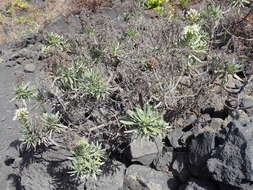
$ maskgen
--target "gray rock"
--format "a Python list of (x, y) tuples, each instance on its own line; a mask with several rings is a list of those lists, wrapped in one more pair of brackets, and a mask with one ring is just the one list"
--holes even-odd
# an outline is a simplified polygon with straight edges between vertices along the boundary
[(150, 140), (144, 137), (133, 137), (133, 139), (131, 143), (130, 142), (130, 147), (131, 161), (134, 162), (139, 162), (143, 164), (144, 165), (150, 165), (154, 159), (158, 157), (162, 151), (163, 147), (162, 139), (160, 138), (159, 137), (153, 140)]
[(217, 147), (213, 153), (211, 158), (209, 158), (207, 162), (207, 166), (209, 173), (214, 180), (233, 186), (238, 187), (244, 189), (248, 186), (242, 185), (253, 181), (253, 122), (247, 122), (232, 121), (228, 126), (229, 130), (225, 140), (225, 143), (221, 146)]
[(209, 182), (201, 180), (201, 181), (196, 179), (192, 179), (190, 180), (185, 184), (179, 187), (179, 190), (217, 190), (217, 187), (213, 184)]
[(240, 108), (244, 110), (248, 115), (249, 116), (253, 116), (253, 96), (243, 96), (240, 100)]
[(57, 18), (53, 21), (46, 25), (43, 31), (44, 32), (54, 32), (60, 34), (72, 34), (72, 35), (77, 33), (81, 31), (82, 27), (79, 17), (76, 15), (71, 15), (67, 17), (61, 16)]
[(203, 132), (196, 136), (195, 138), (191, 139), (188, 150), (189, 169), (191, 173), (195, 176), (202, 178), (209, 177), (205, 175), (207, 173), (206, 162), (210, 157), (210, 155), (215, 146), (215, 133), (209, 132)]
[(33, 63), (27, 63), (29, 64), (25, 64), (24, 67), (24, 72), (31, 73), (33, 73), (35, 71), (36, 67)]
[(177, 128), (173, 130), (174, 131), (169, 132), (166, 138), (167, 138), (170, 144), (173, 148), (179, 148), (183, 146), (178, 143), (180, 143), (180, 139), (183, 135), (183, 132), (181, 128)]
[(139, 165), (132, 165), (127, 169), (124, 181), (124, 190), (176, 190), (178, 186), (178, 183), (171, 173), (167, 174), (159, 171), (157, 171), (148, 167)]
[(187, 166), (188, 162), (187, 164), (187, 158), (188, 156), (186, 152), (178, 152), (176, 155), (176, 157), (173, 163), (172, 167), (172, 171), (174, 176), (178, 177), (181, 182), (185, 182), (189, 179), (190, 175), (190, 173)]
[(85, 189), (88, 190), (122, 190), (123, 186), (125, 170), (126, 169), (124, 165), (122, 163), (118, 162), (114, 162), (112, 167), (113, 170), (108, 173), (103, 174), (105, 175), (99, 176), (97, 180), (93, 179), (89, 179), (85, 184)]
[(210, 125), (210, 129), (214, 132), (218, 132), (219, 131), (224, 127), (226, 126), (226, 122), (222, 119), (218, 118), (212, 118)]
[(173, 160), (173, 150), (169, 150), (161, 154), (161, 156), (160, 156), (153, 161), (153, 164), (156, 170), (164, 172), (168, 172)]
[(53, 181), (53, 180), (47, 171), (47, 169), (44, 165), (43, 163), (33, 163), (28, 167), (23, 170), (21, 176), (21, 183), (25, 190), (36, 190), (38, 189), (43, 190), (48, 190), (54, 188)]

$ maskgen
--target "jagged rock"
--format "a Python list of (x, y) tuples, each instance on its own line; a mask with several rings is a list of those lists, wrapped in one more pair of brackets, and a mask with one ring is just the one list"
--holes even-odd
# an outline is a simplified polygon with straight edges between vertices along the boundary
[(229, 131), (226, 137), (225, 142), (222, 146), (217, 147), (213, 153), (211, 158), (209, 158), (207, 162), (207, 166), (209, 173), (213, 179), (219, 182), (237, 187), (241, 187), (243, 189), (248, 186), (242, 185), (253, 181), (253, 137), (253, 122), (248, 122), (232, 121), (228, 126)]
[(176, 157), (173, 163), (172, 167), (172, 171), (174, 176), (178, 177), (181, 182), (186, 182), (189, 178), (190, 177), (190, 173), (187, 166), (188, 162), (187, 164), (187, 153), (185, 152), (178, 152), (176, 155)]
[(178, 148), (183, 147), (180, 144), (180, 139), (183, 135), (183, 132), (181, 128), (177, 128), (172, 131), (168, 133), (167, 137), (166, 137), (169, 142), (170, 145), (174, 148)]
[(180, 186), (178, 190), (217, 190), (217, 187), (213, 184), (209, 182), (201, 180), (193, 179), (190, 180), (185, 184), (181, 186)]
[(133, 139), (131, 143), (130, 142), (130, 147), (131, 161), (134, 162), (138, 162), (143, 164), (144, 165), (150, 165), (155, 158), (157, 158), (162, 151), (163, 147), (162, 139), (158, 137), (153, 140), (145, 138), (146, 137), (133, 137)]
[(155, 170), (145, 166), (137, 165), (132, 165), (127, 169), (124, 181), (124, 186), (123, 190), (172, 190), (176, 190), (178, 186), (178, 183), (171, 173), (165, 173), (158, 171)]
[(253, 116), (253, 96), (248, 96), (247, 95), (243, 96), (240, 100), (240, 108), (244, 110), (245, 110), (245, 111), (248, 115), (249, 116)]
[(171, 166), (173, 159), (173, 150), (169, 150), (161, 154), (161, 156), (160, 156), (153, 161), (153, 164), (156, 170), (164, 172), (168, 172), (170, 166)]
[(89, 179), (85, 184), (85, 189), (88, 190), (120, 190), (123, 188), (124, 176), (126, 167), (121, 163), (119, 162), (114, 162), (112, 166), (113, 167), (111, 171), (108, 172), (110, 173), (106, 173), (103, 175), (98, 177), (98, 179)]
[(212, 118), (210, 125), (210, 129), (214, 130), (213, 131), (213, 132), (217, 132), (221, 130), (222, 128), (226, 126), (227, 123), (222, 119), (220, 118)]
[(209, 177), (207, 176), (206, 175), (207, 170), (206, 166), (206, 162), (210, 157), (210, 155), (215, 146), (215, 133), (209, 132), (203, 132), (196, 136), (195, 138), (191, 139), (191, 141), (189, 145), (188, 151), (189, 169), (191, 173), (195, 176), (202, 178)]

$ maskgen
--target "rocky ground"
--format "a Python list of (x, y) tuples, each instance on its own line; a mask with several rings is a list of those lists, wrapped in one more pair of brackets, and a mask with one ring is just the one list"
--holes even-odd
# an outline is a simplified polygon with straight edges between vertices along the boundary
[[(109, 1), (101, 7), (94, 9), (79, 9), (71, 14), (57, 17), (42, 27), (38, 32), (27, 35), (22, 39), (14, 42), (6, 43), (0, 46), (0, 138), (0, 190), (7, 190), (112, 190), (253, 190), (253, 92), (252, 45), (251, 41), (237, 39), (234, 34), (221, 43), (214, 44), (210, 49), (210, 54), (218, 55), (225, 59), (244, 57), (236, 60), (243, 66), (243, 70), (238, 71), (236, 77), (230, 73), (225, 84), (222, 77), (215, 74), (213, 65), (209, 64), (210, 60), (204, 56), (202, 66), (198, 65), (189, 71), (183, 69), (184, 52), (172, 52), (175, 43), (184, 25), (179, 19), (175, 21), (160, 17), (158, 13), (152, 11), (141, 11), (142, 17), (135, 14), (144, 9), (132, 1)], [(56, 134), (55, 140), (59, 146), (53, 145), (40, 147), (35, 151), (23, 151), (20, 145), (20, 133), (22, 126), (13, 119), (15, 111), (20, 105), (17, 101), (13, 101), (15, 85), (21, 82), (28, 82), (39, 88), (47, 91), (54, 95), (47, 102), (45, 109), (51, 111), (57, 108), (64, 117), (62, 122), (71, 126), (63, 133)], [(98, 68), (102, 70), (105, 77), (110, 79), (111, 91), (102, 101), (96, 101), (88, 96), (84, 99), (77, 97), (73, 98), (66, 94), (57, 95), (51, 80), (55, 67), (70, 65), (77, 56), (87, 57), (94, 62), (100, 62)], [(125, 134), (127, 128), (119, 126), (118, 119), (124, 117), (125, 111), (144, 102), (149, 101), (156, 105), (157, 109), (165, 110), (164, 119), (171, 127), (165, 134), (152, 140), (133, 135)], [(71, 163), (67, 158), (71, 156), (71, 146), (77, 139), (82, 137), (102, 143), (107, 152), (106, 163), (102, 169), (104, 173), (96, 179), (89, 178), (84, 181), (78, 180), (69, 174)], [(70, 51), (51, 50), (48, 55), (42, 52), (46, 44), (46, 37), (49, 32), (53, 32), (63, 35), (72, 45)], [(138, 30), (135, 35), (127, 33), (129, 28)], [(119, 51), (114, 51), (118, 41), (120, 42)], [(217, 32), (224, 32), (222, 28), (217, 27)], [(245, 31), (250, 23), (244, 23), (243, 27), (247, 26)], [(229, 14), (228, 25), (232, 18)], [(247, 34), (253, 34), (251, 29)], [(199, 8), (198, 4), (191, 5)]]

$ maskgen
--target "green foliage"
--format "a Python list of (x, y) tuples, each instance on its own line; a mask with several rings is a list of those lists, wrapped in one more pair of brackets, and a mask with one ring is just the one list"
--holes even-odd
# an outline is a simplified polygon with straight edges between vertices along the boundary
[(203, 16), (207, 18), (218, 19), (220, 16), (222, 12), (221, 7), (218, 5), (212, 4), (208, 4), (203, 15)]
[(154, 9), (152, 8), (162, 7), (165, 0), (146, 0), (145, 5), (149, 8)]
[(76, 61), (72, 66), (59, 68), (56, 75), (57, 75), (60, 86), (63, 90), (68, 91), (84, 92), (96, 97), (97, 98), (103, 97), (104, 94), (108, 92), (109, 87), (107, 82), (100, 71), (96, 68), (90, 67), (87, 66), (87, 63), (80, 61)]
[(70, 159), (72, 163), (72, 167), (73, 171), (69, 172), (73, 175), (82, 179), (89, 178), (87, 177), (92, 177), (96, 178), (96, 176), (101, 174), (102, 172), (101, 167), (104, 163), (102, 162), (104, 154), (104, 150), (102, 148), (100, 144), (96, 143), (97, 144), (91, 143), (90, 145), (87, 141), (83, 140), (80, 140), (80, 141), (73, 151), (73, 157), (68, 158)]
[(45, 128), (46, 132), (49, 132), (49, 134), (52, 134), (52, 132), (59, 132), (66, 126), (63, 126), (60, 122), (60, 114), (58, 113), (55, 114), (51, 113), (43, 113), (42, 116), (43, 127)]
[(147, 104), (145, 104), (143, 109), (138, 107), (133, 110), (135, 111), (128, 110), (127, 112), (129, 119), (127, 120), (121, 120), (120, 122), (123, 124), (132, 126), (136, 126), (137, 128), (136, 130), (137, 134), (144, 136), (148, 138), (153, 138), (157, 136), (160, 136), (165, 128), (166, 128), (166, 124), (162, 117), (163, 117), (161, 113), (157, 112), (151, 105)]
[(45, 48), (44, 47), (43, 52), (47, 52), (51, 47), (54, 47), (61, 50), (62, 51), (69, 51), (70, 49), (70, 45), (68, 41), (64, 39), (64, 37), (56, 33), (52, 32), (50, 32), (49, 34), (48, 32), (47, 39), (47, 44)]
[(20, 16), (22, 17), (18, 17), (16, 20), (18, 23), (23, 24), (32, 22), (32, 18), (27, 16)]
[(35, 125), (35, 123), (32, 123), (29, 119), (29, 113), (27, 109), (25, 108), (21, 108), (17, 110), (14, 117), (14, 120), (16, 120), (20, 121), (23, 125), (23, 127), (21, 131), (22, 136), (21, 141), (22, 141), (22, 145), (24, 145), (26, 150), (32, 150), (30, 149), (36, 150), (37, 147), (42, 144), (41, 135), (40, 135), (38, 130), (36, 130)]
[(208, 34), (202, 30), (200, 25), (196, 24), (192, 24), (194, 25), (188, 25), (184, 27), (182, 35), (179, 41), (179, 44), (185, 47), (187, 47), (194, 51), (195, 52), (200, 53), (200, 52), (204, 53), (206, 50), (206, 49), (208, 42)]
[(22, 100), (29, 100), (37, 97), (37, 93), (35, 88), (30, 87), (30, 83), (25, 84), (21, 83), (23, 84), (18, 84), (15, 89), (15, 98), (13, 99)]
[(36, 150), (38, 146), (42, 145), (43, 143), (41, 136), (39, 133), (39, 131), (35, 128), (34, 127), (28, 128), (24, 127), (23, 129), (22, 127), (21, 133), (23, 137), (20, 140), (22, 141), (22, 145), (25, 146), (25, 150)]
[(187, 12), (186, 17), (186, 19), (191, 23), (197, 23), (198, 20), (199, 22), (200, 17), (200, 13), (195, 9), (191, 9)]
[(244, 5), (250, 3), (250, 1), (248, 0), (230, 0), (230, 3), (232, 7), (241, 8), (246, 6)]
[(90, 35), (91, 34), (95, 34), (96, 32), (97, 31), (93, 28), (87, 28), (83, 30), (82, 33)]
[(129, 28), (126, 33), (127, 35), (127, 36), (131, 37), (135, 36), (138, 32), (136, 29), (130, 28)]
[(234, 61), (232, 63), (227, 61), (226, 61), (224, 65), (225, 65), (224, 70), (224, 75), (223, 73), (224, 78), (224, 82), (227, 82), (229, 78), (229, 74), (230, 75), (237, 77), (236, 73), (237, 73), (242, 71), (242, 66)]

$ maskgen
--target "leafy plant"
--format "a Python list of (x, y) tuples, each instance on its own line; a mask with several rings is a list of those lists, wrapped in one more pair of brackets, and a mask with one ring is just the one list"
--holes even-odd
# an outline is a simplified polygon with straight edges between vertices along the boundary
[(96, 32), (97, 31), (93, 28), (88, 28), (84, 29), (82, 33), (89, 34), (95, 34)]
[(239, 64), (235, 63), (235, 61), (234, 59), (232, 63), (227, 61), (225, 63), (224, 72), (223, 77), (224, 75), (224, 82), (227, 82), (229, 78), (229, 75), (231, 75), (235, 77), (240, 80), (240, 78), (235, 74), (242, 71), (242, 66)]
[(65, 126), (60, 123), (60, 114), (58, 113), (55, 114), (51, 113), (44, 113), (43, 112), (42, 117), (43, 126), (46, 130), (47, 133), (48, 131), (50, 135), (50, 137), (53, 132), (59, 132), (63, 129), (61, 128), (65, 128)]
[(208, 4), (205, 11), (203, 15), (204, 16), (208, 18), (211, 18), (216, 19), (220, 17), (222, 11), (220, 6), (219, 5), (211, 4), (213, 3), (209, 4)]
[(33, 98), (36, 98), (37, 97), (37, 93), (35, 88), (30, 87), (30, 83), (25, 84), (21, 83), (23, 84), (18, 84), (15, 89), (15, 98), (13, 99), (22, 100), (29, 100)]
[(41, 135), (40, 135), (38, 130), (36, 130), (35, 125), (29, 119), (29, 113), (27, 109), (28, 108), (21, 108), (17, 110), (14, 117), (14, 120), (16, 120), (20, 121), (23, 125), (23, 127), (21, 131), (23, 138), (22, 136), (21, 142), (22, 140), (22, 145), (24, 145), (26, 150), (27, 150), (31, 149), (36, 150), (37, 147), (42, 144), (42, 140)]
[(205, 52), (207, 45), (208, 34), (202, 30), (200, 25), (196, 24), (192, 24), (194, 25), (188, 25), (184, 27), (182, 35), (179, 41), (179, 44), (183, 46), (187, 47), (196, 52)]
[(64, 37), (56, 33), (52, 32), (50, 32), (49, 34), (48, 32), (47, 40), (47, 44), (45, 48), (44, 47), (43, 52), (47, 52), (51, 47), (55, 47), (61, 50), (62, 51), (69, 51), (70, 47), (70, 45), (67, 40), (64, 39)]
[(232, 7), (240, 8), (245, 7), (245, 4), (249, 4), (251, 2), (248, 0), (230, 0), (230, 3)]
[(68, 67), (63, 67), (59, 69), (58, 68), (57, 76), (59, 80), (60, 86), (63, 90), (78, 91), (87, 93), (98, 98), (102, 97), (105, 93), (107, 93), (109, 87), (107, 82), (102, 75), (102, 74), (97, 68), (89, 67), (84, 62), (76, 61), (72, 66)]
[(187, 12), (186, 17), (186, 19), (191, 23), (196, 23), (200, 18), (200, 13), (195, 9), (191, 9)]
[(145, 3), (145, 5), (149, 8), (153, 9), (158, 7), (162, 7), (165, 0), (147, 0)]
[(130, 28), (129, 28), (126, 33), (127, 35), (127, 36), (131, 37), (136, 35), (138, 32), (136, 29)]
[(11, 14), (16, 10), (20, 10), (18, 9), (23, 10), (30, 8), (32, 6), (25, 0), (12, 0), (10, 5), (6, 12), (7, 14)]
[(69, 172), (73, 175), (82, 179), (89, 178), (87, 177), (92, 177), (96, 178), (96, 176), (101, 174), (102, 172), (101, 167), (104, 163), (103, 162), (104, 151), (101, 146), (100, 144), (96, 143), (97, 144), (92, 143), (90, 144), (86, 141), (81, 139), (74, 149), (73, 152), (73, 157), (68, 158), (70, 159), (72, 163), (72, 167), (73, 171)]
[(136, 107), (133, 111), (129, 110), (128, 109), (127, 114), (129, 118), (128, 120), (121, 120), (120, 122), (123, 124), (131, 126), (135, 126), (138, 128), (137, 129), (133, 131), (137, 132), (140, 135), (150, 138), (153, 138), (162, 134), (163, 130), (166, 128), (166, 124), (162, 117), (162, 114), (156, 111), (151, 105), (147, 104), (142, 108), (138, 107)]

